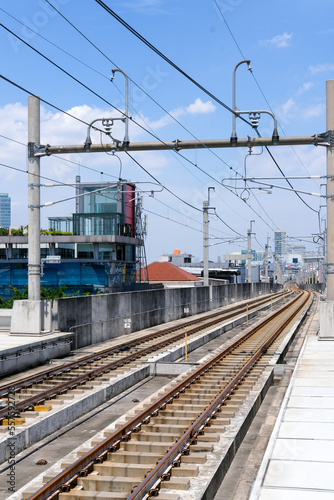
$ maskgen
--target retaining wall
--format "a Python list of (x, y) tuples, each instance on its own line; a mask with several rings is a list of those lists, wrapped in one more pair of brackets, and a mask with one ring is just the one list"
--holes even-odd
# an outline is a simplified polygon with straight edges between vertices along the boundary
[(271, 285), (266, 283), (237, 284), (168, 289), (150, 290), (64, 298), (54, 300), (53, 306), (52, 331), (58, 330), (62, 332), (73, 332), (76, 338), (74, 349), (104, 341), (115, 337), (147, 328), (185, 317), (205, 312), (231, 303), (249, 299), (259, 295), (278, 291), (281, 287), (277, 285)]

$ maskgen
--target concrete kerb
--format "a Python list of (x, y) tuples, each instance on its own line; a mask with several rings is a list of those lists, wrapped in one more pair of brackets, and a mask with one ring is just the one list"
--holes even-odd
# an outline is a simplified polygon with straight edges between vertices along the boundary
[[(209, 453), (207, 457), (207, 461), (201, 465), (200, 474), (191, 480), (191, 488), (185, 493), (174, 490), (167, 490), (171, 493), (179, 494), (179, 500), (212, 500), (214, 497), (237, 451), (273, 380), (275, 364), (281, 362), (288, 348), (299, 328), (301, 323), (307, 314), (307, 309), (302, 316), (297, 320), (287, 334), (278, 351), (274, 354), (267, 367), (235, 416), (232, 420), (225, 433), (215, 447), (213, 452)], [(263, 465), (263, 475), (265, 470), (265, 465)]]
[[(16, 443), (16, 454), (42, 439), (111, 398), (119, 394), (149, 375), (166, 375), (170, 374), (179, 375), (177, 368), (179, 364), (176, 365), (172, 362), (184, 355), (184, 346), (175, 346), (153, 357), (153, 362), (148, 358), (144, 365), (131, 371), (129, 374), (120, 376), (111, 383), (105, 383), (82, 397), (75, 397), (75, 400), (64, 408), (52, 410), (43, 415), (42, 420), (38, 419), (38, 422), (34, 422), (28, 426), (23, 425), (21, 429), (17, 428), (15, 435)], [(211, 329), (210, 331), (196, 337), (189, 342), (188, 353), (244, 321), (243, 316), (241, 316), (235, 320), (228, 323), (217, 329)], [(0, 464), (8, 459), (9, 447), (7, 447), (9, 436), (0, 439)], [(189, 364), (182, 368), (182, 373), (189, 368)], [(161, 367), (157, 368), (157, 363), (162, 363)]]
[[(234, 456), (262, 402), (273, 380), (274, 366), (268, 366), (262, 374), (254, 387), (227, 428), (227, 432), (215, 446), (214, 451), (208, 454), (206, 463), (201, 465), (200, 474), (197, 478), (192, 478), (191, 487), (187, 492), (168, 490), (168, 492), (177, 494), (181, 500), (196, 500), (200, 499), (211, 500), (215, 495), (220, 483), (232, 461)], [(188, 371), (183, 373), (170, 382), (155, 394), (150, 396), (140, 403), (129, 412), (118, 419), (109, 426), (78, 447), (61, 460), (38, 476), (28, 484), (10, 496), (7, 500), (21, 500), (28, 497), (40, 488), (44, 482), (43, 478), (55, 476), (63, 469), (62, 464), (72, 463), (81, 455), (90, 449), (98, 442), (103, 440), (106, 436), (114, 431), (119, 424), (123, 424), (141, 411), (157, 398), (165, 393), (181, 381), (197, 367), (193, 365)], [(198, 364), (205, 362), (219, 352), (220, 348), (206, 355)], [(279, 361), (281, 354), (275, 354), (270, 362), (271, 364)], [(297, 330), (295, 324), (286, 337), (294, 336)], [(233, 338), (225, 343), (224, 347), (233, 342)], [(242, 335), (246, 332), (241, 332), (238, 336)]]
[[(142, 366), (134, 368), (125, 375), (123, 374), (113, 379), (112, 382), (106, 382), (91, 390), (85, 395), (76, 395), (71, 403), (62, 408), (55, 405), (51, 410), (39, 415), (35, 422), (16, 427), (14, 436), (7, 435), (0, 439), (0, 464), (8, 459), (10, 450), (8, 443), (15, 438), (15, 450), (16, 454), (39, 441), (95, 408), (131, 387), (145, 378), (149, 376), (149, 368), (147, 364)], [(49, 404), (52, 405), (52, 400)]]
[(29, 367), (43, 364), (55, 358), (59, 358), (67, 356), (73, 348), (74, 335), (69, 333), (65, 333), (56, 335), (54, 333), (52, 338), (37, 340), (28, 344), (23, 344), (19, 347), (12, 347), (1, 350), (0, 365), (0, 376), (5, 377), (3, 376), (18, 372)]
[(285, 414), (287, 406), (294, 384), (296, 378), (306, 345), (307, 341), (307, 336), (304, 340), (303, 345), (301, 350), (294, 370), (288, 387), (281, 405), (281, 408), (276, 419), (276, 422), (270, 437), (269, 442), (267, 447), (256, 478), (253, 484), (250, 495), (249, 499), (254, 500), (258, 499), (269, 461), (271, 457), (279, 431), (281, 423)]
[[(82, 397), (76, 397), (74, 401), (62, 409), (55, 409), (43, 416), (42, 420), (38, 419), (38, 422), (34, 422), (28, 426), (24, 424), (21, 429), (17, 429), (15, 436), (16, 440), (16, 452), (18, 453), (28, 447), (84, 414), (114, 396), (125, 390), (149, 375), (177, 375), (186, 371), (190, 365), (188, 364), (175, 365), (173, 362), (185, 355), (185, 345), (179, 345), (167, 349), (161, 353), (146, 360), (145, 365), (139, 368), (127, 375), (120, 376), (118, 381), (113, 380), (111, 384), (104, 384)], [(208, 331), (194, 338), (190, 338), (187, 344), (189, 353), (213, 339), (245, 322), (247, 315), (241, 315), (235, 319), (227, 322), (219, 328), (214, 327)], [(0, 438), (0, 463), (7, 460), (9, 449), (7, 445), (9, 437)], [(249, 313), (248, 317), (251, 318), (257, 315), (258, 311), (254, 311)], [(228, 345), (234, 340), (230, 340), (225, 344)], [(241, 332), (238, 336), (242, 336), (245, 332)], [(266, 305), (263, 309), (270, 307)], [(208, 357), (213, 354), (211, 352)]]

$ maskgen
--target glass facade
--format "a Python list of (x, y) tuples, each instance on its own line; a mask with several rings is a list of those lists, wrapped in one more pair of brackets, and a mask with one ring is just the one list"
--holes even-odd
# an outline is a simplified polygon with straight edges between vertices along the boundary
[(11, 224), (11, 199), (8, 195), (4, 193), (0, 193), (0, 227), (7, 229), (9, 229)]
[(96, 184), (79, 184), (77, 186), (77, 194), (84, 195), (79, 198), (79, 204), (77, 212), (88, 214), (116, 213), (120, 211), (118, 207), (119, 203), (118, 202), (120, 195), (117, 185), (105, 186), (101, 186), (100, 192), (96, 190), (100, 187)]
[(79, 213), (77, 214), (73, 214), (73, 231), (74, 235), (86, 235), (90, 236), (97, 235), (115, 235), (120, 234), (121, 223), (121, 218), (120, 214), (95, 214)]
[[(49, 217), (49, 229), (59, 233), (54, 234), (42, 233), (41, 252), (43, 271), (41, 278), (41, 285), (47, 287), (58, 287), (65, 284), (67, 293), (104, 291), (113, 286), (121, 287), (133, 285), (136, 281), (136, 248), (135, 241), (130, 239), (136, 237), (135, 224), (135, 186), (128, 183), (81, 183), (78, 175), (76, 181), (76, 203), (74, 216), (64, 217)], [(23, 291), (28, 281), (27, 265), (28, 255), (27, 235), (22, 235), (26, 243), (19, 243), (11, 237), (3, 236), (0, 245), (0, 297), (9, 297), (13, 286)], [(0, 198), (0, 215), (4, 214), (4, 205), (8, 205), (10, 218), (10, 198), (4, 193)], [(60, 256), (62, 261), (54, 263), (43, 261), (50, 255)], [(102, 236), (114, 236), (106, 239)], [(0, 225), (6, 227), (3, 221)]]
[(50, 217), (48, 218), (49, 222), (49, 229), (54, 231), (58, 231), (66, 233), (67, 232), (73, 232), (73, 221), (72, 217)]
[(274, 243), (275, 253), (279, 255), (283, 255), (287, 253), (286, 242), (286, 231), (283, 229), (276, 229), (274, 232)]

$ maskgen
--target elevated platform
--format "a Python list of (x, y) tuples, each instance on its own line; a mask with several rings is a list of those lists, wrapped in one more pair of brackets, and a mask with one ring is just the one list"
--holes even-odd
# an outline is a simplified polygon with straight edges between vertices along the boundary
[(334, 340), (321, 340), (317, 335), (307, 335), (297, 362), (290, 384), (285, 397), (258, 474), (252, 489), (249, 500), (312, 500), (325, 500), (334, 499)]
[(0, 331), (0, 378), (12, 374), (16, 373), (22, 370), (46, 363), (52, 359), (62, 357), (68, 355), (73, 348), (74, 333), (60, 333), (62, 332), (53, 333), (43, 337), (15, 335), (10, 334), (9, 329), (3, 328)]

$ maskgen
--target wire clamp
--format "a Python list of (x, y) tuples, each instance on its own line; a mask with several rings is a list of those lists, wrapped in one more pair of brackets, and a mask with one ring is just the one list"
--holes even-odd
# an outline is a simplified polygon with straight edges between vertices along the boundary
[(314, 141), (314, 145), (316, 146), (321, 145), (319, 146), (334, 147), (334, 130), (329, 130), (324, 133), (318, 134), (313, 135)]

